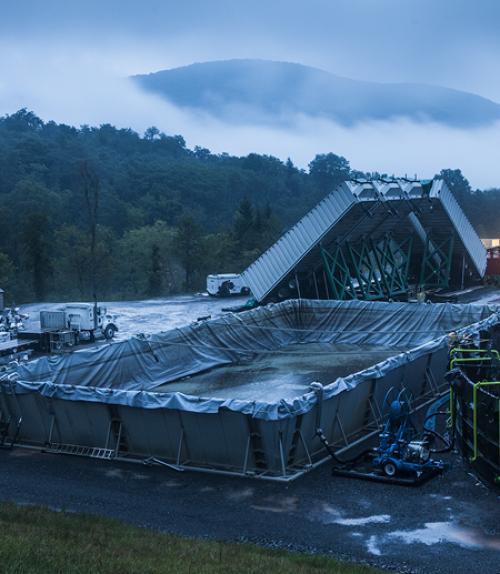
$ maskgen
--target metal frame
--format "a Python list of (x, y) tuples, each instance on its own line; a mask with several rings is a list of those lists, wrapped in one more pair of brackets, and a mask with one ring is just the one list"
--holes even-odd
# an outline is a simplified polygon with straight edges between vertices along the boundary
[[(470, 462), (474, 463), (483, 457), (479, 449), (479, 408), (480, 402), (478, 398), (478, 394), (483, 388), (487, 388), (495, 386), (500, 387), (500, 381), (479, 381), (475, 383), (466, 377), (466, 378), (472, 386), (472, 400), (470, 404), (472, 411), (472, 456), (469, 457)], [(500, 361), (500, 354), (498, 350), (492, 349), (469, 349), (455, 348), (450, 351), (451, 360), (450, 365), (453, 369), (457, 364), (461, 364), (465, 367), (478, 365), (482, 366), (486, 362), (495, 360)], [(498, 453), (498, 465), (496, 468), (498, 473), (494, 479), (496, 483), (500, 483), (500, 396), (497, 398), (487, 393), (493, 401), (497, 403), (497, 409)], [(453, 386), (450, 386), (450, 406), (451, 420), (453, 420), (455, 411), (455, 394), (453, 390)], [(455, 357), (456, 353), (474, 353), (480, 356), (472, 357)]]
[[(343, 245), (346, 239), (356, 244), (364, 236), (372, 237), (380, 232), (391, 232), (401, 240), (407, 237), (407, 228), (415, 232), (419, 240), (415, 246), (412, 267), (418, 281), (423, 252), (427, 247), (429, 262), (425, 261), (424, 284), (443, 286), (450, 272), (445, 273), (447, 265), (445, 260), (443, 273), (437, 273), (429, 252), (437, 253), (435, 248), (428, 244), (428, 234), (434, 229), (433, 240), (439, 243), (453, 235), (455, 240), (453, 259), (465, 257), (468, 267), (475, 279), (483, 277), (486, 269), (486, 250), (477, 234), (443, 180), (436, 179), (431, 182), (424, 182), (400, 180), (386, 181), (346, 181), (339, 185), (243, 272), (244, 281), (250, 288), (256, 300), (262, 302), (274, 298), (295, 269), (317, 268), (321, 263), (316, 249), (321, 243), (327, 246), (336, 241)], [(443, 254), (446, 261), (452, 258), (445, 247)]]
[[(481, 381), (473, 384), (473, 455), (471, 458), (471, 462), (475, 462), (479, 458), (478, 441), (478, 416), (479, 406), (477, 398), (478, 390), (484, 387), (496, 386), (500, 386), (500, 381)], [(500, 465), (500, 398), (498, 398), (498, 413), (499, 451), (498, 453), (499, 457), (499, 467)], [(495, 479), (500, 482), (500, 474)]]
[(381, 277), (386, 296), (389, 298), (408, 293), (408, 277), (413, 245), (413, 236), (410, 236), (398, 244), (390, 235), (386, 235), (382, 242), (371, 241), (373, 247), (373, 251), (381, 272)]
[[(355, 244), (349, 241), (336, 244), (334, 249), (331, 253), (321, 245), (321, 255), (323, 266), (328, 282), (328, 298), (341, 300), (354, 299), (373, 300), (390, 299), (409, 292), (408, 279), (413, 243), (412, 235), (398, 243), (389, 233), (376, 240), (370, 237), (365, 237), (359, 242)], [(358, 282), (356, 287), (353, 278)]]
[(361, 298), (365, 300), (372, 300), (383, 299), (385, 295), (381, 278), (381, 273), (378, 265), (374, 264), (374, 256), (373, 245), (364, 238), (358, 247), (353, 246), (351, 242), (346, 242), (346, 247), (349, 254), (355, 276), (358, 282), (358, 287), (361, 293)]
[(422, 259), (421, 269), (419, 283), (419, 287), (424, 289), (433, 288), (448, 288), (450, 284), (450, 276), (453, 252), (454, 242), (455, 238), (453, 233), (438, 242), (427, 235), (424, 253)]
[(352, 281), (351, 272), (347, 261), (341, 246), (337, 245), (332, 255), (321, 246), (321, 254), (323, 265), (333, 297), (330, 298), (340, 300), (357, 299), (356, 291)]

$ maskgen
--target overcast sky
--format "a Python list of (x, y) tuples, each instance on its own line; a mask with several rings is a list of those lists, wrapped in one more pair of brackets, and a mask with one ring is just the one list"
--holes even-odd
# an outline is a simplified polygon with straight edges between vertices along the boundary
[[(316, 129), (302, 125), (290, 137), (290, 150), (285, 141), (268, 138), (267, 148), (258, 143), (262, 137), (248, 138), (253, 126), (246, 129), (247, 147), (236, 131), (219, 125), (219, 138), (211, 138), (198, 121), (143, 95), (120, 82), (129, 75), (214, 59), (257, 58), (292, 61), (315, 66), (351, 78), (385, 82), (423, 82), (466, 90), (500, 102), (500, 0), (257, 0), (241, 2), (237, 0), (0, 0), (0, 114), (12, 112), (24, 105), (45, 118), (77, 124), (109, 122), (141, 129), (152, 122), (166, 131), (184, 133), (192, 145), (200, 143), (216, 150), (247, 152), (251, 144), (259, 151), (294, 156), (298, 163), (307, 163), (305, 153), (328, 151), (359, 154), (350, 160), (360, 169), (377, 169), (368, 151), (356, 138), (366, 135), (358, 130), (342, 134), (323, 125), (324, 138), (313, 143)], [(500, 185), (500, 178), (489, 166), (488, 146), (495, 145), (500, 128), (492, 126), (484, 133), (435, 133), (441, 145), (449, 140), (449, 155), (438, 159), (458, 166), (469, 150), (476, 155), (469, 177), (478, 185)], [(416, 155), (415, 144), (409, 144), (408, 158), (396, 159), (397, 151), (387, 141), (387, 153), (394, 155), (394, 163), (385, 157), (387, 170), (427, 171), (438, 165), (432, 156), (414, 159), (415, 169), (410, 169), (411, 157)], [(397, 124), (391, 138), (410, 133)], [(377, 129), (369, 125), (371, 146), (377, 138)], [(380, 138), (390, 135), (387, 126), (380, 130)], [(335, 132), (335, 142), (325, 134)], [(347, 139), (346, 150), (342, 149), (342, 138)]]

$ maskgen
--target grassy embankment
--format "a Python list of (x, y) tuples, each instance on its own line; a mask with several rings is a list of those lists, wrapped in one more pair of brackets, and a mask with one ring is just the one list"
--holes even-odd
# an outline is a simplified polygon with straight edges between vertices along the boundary
[(57, 574), (112, 574), (138, 573), (215, 574), (247, 573), (298, 574), (377, 574), (377, 570), (365, 566), (339, 562), (326, 557), (308, 556), (260, 548), (254, 545), (221, 543), (215, 541), (195, 540), (159, 533), (146, 529), (131, 526), (111, 519), (87, 515), (52, 511), (36, 507), (17, 507), (12, 504), (1, 504), (0, 509), (0, 571), (4, 574)]

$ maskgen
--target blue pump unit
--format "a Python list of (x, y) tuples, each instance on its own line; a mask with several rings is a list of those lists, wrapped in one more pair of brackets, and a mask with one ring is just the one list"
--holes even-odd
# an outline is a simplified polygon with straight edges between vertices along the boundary
[(376, 450), (372, 463), (374, 468), (382, 471), (384, 475), (391, 478), (403, 474), (411, 474), (418, 475), (444, 470), (445, 466), (442, 461), (436, 461), (431, 458), (431, 445), (433, 438), (431, 434), (425, 432), (420, 439), (411, 420), (408, 402), (398, 398), (391, 403), (388, 417), (383, 430), (379, 436), (379, 445)]
[[(439, 415), (449, 414), (439, 409), (448, 402), (448, 395), (441, 398), (430, 407), (424, 420), (423, 431), (419, 434), (412, 421), (409, 400), (403, 397), (403, 390), (398, 397), (390, 403), (389, 410), (383, 429), (379, 436), (378, 446), (363, 452), (349, 461), (342, 460), (337, 457), (320, 428), (317, 429), (317, 433), (334, 462), (332, 474), (405, 485), (413, 485), (420, 484), (444, 470), (447, 466), (443, 461), (432, 459), (432, 453), (449, 451), (452, 447), (452, 439), (443, 436), (436, 432), (436, 421)], [(432, 448), (436, 437), (445, 445), (440, 449)]]

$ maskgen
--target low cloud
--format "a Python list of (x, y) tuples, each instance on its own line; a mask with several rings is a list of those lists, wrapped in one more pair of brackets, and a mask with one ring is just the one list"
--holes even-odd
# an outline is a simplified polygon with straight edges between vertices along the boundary
[(0, 114), (12, 113), (23, 107), (32, 110), (45, 120), (52, 120), (73, 125), (110, 123), (119, 127), (130, 127), (140, 133), (153, 124), (166, 133), (183, 135), (190, 147), (200, 145), (218, 153), (245, 155), (251, 152), (271, 154), (284, 159), (290, 157), (299, 167), (305, 167), (317, 153), (333, 152), (346, 157), (356, 169), (427, 178), (446, 167), (460, 168), (475, 187), (484, 188), (500, 186), (500, 177), (496, 168), (500, 133), (500, 123), (476, 129), (454, 129), (437, 124), (412, 122), (404, 119), (364, 123), (351, 127), (340, 126), (330, 121), (296, 114), (284, 127), (271, 127), (259, 122), (246, 125), (236, 121), (216, 119), (199, 112), (177, 108), (158, 97), (144, 92), (124, 75), (126, 54), (116, 58), (111, 54), (100, 54), (81, 51), (67, 52), (59, 50), (37, 54), (36, 49), (18, 50), (9, 46), (0, 46), (3, 56), (0, 62)]

